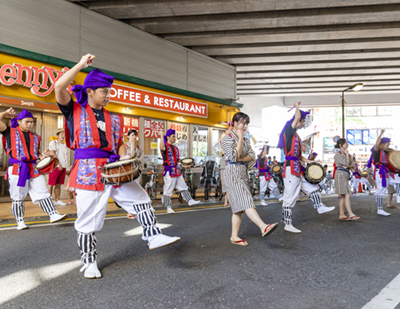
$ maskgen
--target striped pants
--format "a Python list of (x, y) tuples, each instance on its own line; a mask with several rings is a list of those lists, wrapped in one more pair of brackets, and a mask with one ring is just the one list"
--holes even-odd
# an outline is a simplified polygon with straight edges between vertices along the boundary
[(36, 204), (38, 203), (41, 208), (46, 214), (51, 215), (58, 213), (48, 191), (45, 179), (42, 175), (27, 180), (25, 186), (21, 187), (17, 185), (19, 179), (19, 175), (12, 175), (12, 167), (9, 167), (8, 172), (8, 179), (10, 187), (10, 196), (12, 200), (11, 212), (15, 218), (17, 222), (23, 221), (24, 211), (25, 211), (24, 204), (24, 200), (27, 196), (29, 194), (33, 203)]
[(132, 213), (136, 213), (136, 219), (143, 228), (142, 239), (147, 240), (152, 236), (161, 234), (161, 230), (156, 225), (156, 218), (151, 203), (151, 201), (145, 190), (136, 182), (130, 182), (115, 188), (110, 185), (106, 185), (104, 191), (95, 191), (76, 189), (77, 214), (78, 218), (75, 222), (75, 228), (78, 233), (77, 243), (81, 254), (81, 259), (83, 263), (90, 263), (96, 260), (97, 253), (96, 250), (97, 240), (94, 232), (101, 230), (103, 226), (109, 198), (111, 198), (126, 211)]
[(310, 194), (310, 199), (312, 200), (314, 208), (318, 208), (322, 206), (321, 196), (318, 185), (311, 184), (307, 182), (303, 176), (299, 177), (291, 174), (291, 169), (289, 165), (285, 171), (284, 184), (285, 188), (284, 191), (282, 207), (282, 221), (287, 225), (292, 225), (292, 209), (295, 205), (301, 189), (305, 194)]

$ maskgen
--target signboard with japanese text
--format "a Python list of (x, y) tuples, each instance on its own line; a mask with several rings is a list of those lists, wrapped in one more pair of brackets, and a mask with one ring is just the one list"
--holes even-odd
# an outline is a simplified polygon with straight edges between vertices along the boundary
[(128, 133), (130, 131), (128, 130), (134, 129), (138, 131), (139, 133), (139, 119), (137, 118), (123, 117), (124, 122), (123, 129), (123, 133), (124, 135)]
[(370, 131), (368, 129), (364, 129), (363, 131), (362, 129), (362, 143), (365, 144), (369, 144), (370, 142)]
[(188, 141), (188, 132), (189, 130), (188, 125), (177, 123), (171, 123), (170, 128), (171, 129), (176, 131), (176, 140), (179, 141)]
[[(199, 134), (199, 128), (196, 126), (194, 126), (193, 129), (193, 141), (196, 142), (202, 142), (206, 143), (208, 139), (206, 133), (204, 134)], [(205, 130), (201, 130), (201, 131), (205, 131), (206, 132)]]
[(159, 133), (160, 130), (164, 130), (165, 126), (165, 124), (163, 121), (148, 119), (144, 119), (144, 137), (147, 138), (162, 138), (162, 137)]
[(208, 118), (208, 106), (207, 104), (168, 95), (161, 94), (145, 90), (114, 84), (113, 83), (111, 90), (111, 101), (114, 102), (139, 106), (145, 108), (155, 109), (170, 112), (205, 118)]

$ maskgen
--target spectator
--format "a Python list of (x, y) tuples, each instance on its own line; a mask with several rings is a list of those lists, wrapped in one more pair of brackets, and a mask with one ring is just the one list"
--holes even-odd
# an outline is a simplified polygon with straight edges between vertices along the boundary
[(64, 129), (58, 129), (56, 133), (57, 139), (50, 142), (49, 147), (50, 154), (57, 157), (59, 161), (59, 163), (57, 167), (54, 171), (49, 174), (49, 192), (51, 196), (53, 193), (53, 189), (54, 187), (55, 200), (54, 205), (66, 206), (66, 203), (62, 202), (60, 198), (61, 192), (61, 185), (64, 184), (67, 169), (68, 165), (67, 148), (64, 142), (65, 138), (65, 134)]

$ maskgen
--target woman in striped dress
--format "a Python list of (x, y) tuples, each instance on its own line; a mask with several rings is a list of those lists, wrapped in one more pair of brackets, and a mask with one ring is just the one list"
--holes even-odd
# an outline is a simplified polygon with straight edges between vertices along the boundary
[[(334, 155), (334, 170), (335, 192), (340, 196), (339, 209), (339, 220), (357, 220), (361, 218), (357, 216), (352, 212), (351, 205), (350, 199), (351, 195), (351, 190), (349, 184), (350, 172), (350, 168), (354, 168), (355, 164), (351, 156), (348, 151), (348, 144), (346, 139), (342, 138), (337, 141), (335, 148), (341, 149)], [(345, 207), (349, 215), (348, 218), (345, 214)]]
[(233, 124), (232, 130), (222, 139), (221, 144), (226, 162), (224, 174), (225, 185), (228, 193), (231, 204), (232, 216), (232, 230), (230, 240), (232, 244), (243, 246), (249, 245), (245, 240), (241, 239), (238, 235), (242, 219), (243, 211), (260, 229), (263, 237), (274, 231), (277, 227), (279, 223), (268, 224), (264, 223), (257, 213), (250, 190), (248, 181), (247, 170), (253, 168), (256, 162), (255, 154), (250, 145), (250, 141), (244, 138), (244, 133), (250, 120), (249, 115), (240, 112), (235, 114), (232, 120)]

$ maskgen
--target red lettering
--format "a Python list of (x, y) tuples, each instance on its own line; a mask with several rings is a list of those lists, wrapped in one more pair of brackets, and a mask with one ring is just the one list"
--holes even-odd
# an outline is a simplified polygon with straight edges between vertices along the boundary
[[(8, 86), (10, 86), (14, 84), (17, 73), (15, 67), (9, 64), (6, 64), (2, 66), (0, 70), (0, 81), (3, 85)], [(7, 79), (6, 81), (6, 77), (9, 77), (8, 81)]]
[[(70, 70), (67, 68), (65, 68), (61, 71), (57, 71), (53, 68), (44, 66), (41, 68), (45, 70), (38, 70), (46, 72), (46, 87), (43, 87), (43, 83), (39, 86), (34, 82), (36, 81), (32, 82), (35, 84), (31, 89), (31, 92), (36, 95), (39, 96), (46, 96), (50, 94), (53, 90), (56, 82), (62, 76), (63, 72)], [(47, 76), (49, 77), (51, 85), (50, 88), (47, 85), (47, 80), (48, 80)], [(42, 88), (46, 90), (47, 88), (48, 90), (44, 92), (42, 92), (38, 91)], [(54, 75), (54, 72), (56, 72), (56, 75)]]
[[(31, 66), (34, 72), (33, 81), (31, 82), (35, 85), (41, 86), (35, 88), (41, 88), (47, 90), (48, 88), (47, 84), (48, 80), (48, 74), (46, 70), (37, 68), (38, 67)], [(42, 76), (42, 83), (40, 83), (39, 79), (40, 73)]]
[[(15, 81), (16, 84), (22, 85), (26, 87), (32, 87), (31, 81), (32, 77), (32, 72), (31, 68), (18, 63), (14, 63), (13, 66), (15, 66), (17, 69), (17, 78)], [(25, 83), (22, 78), (23, 72), (24, 71), (26, 72), (26, 76)]]

